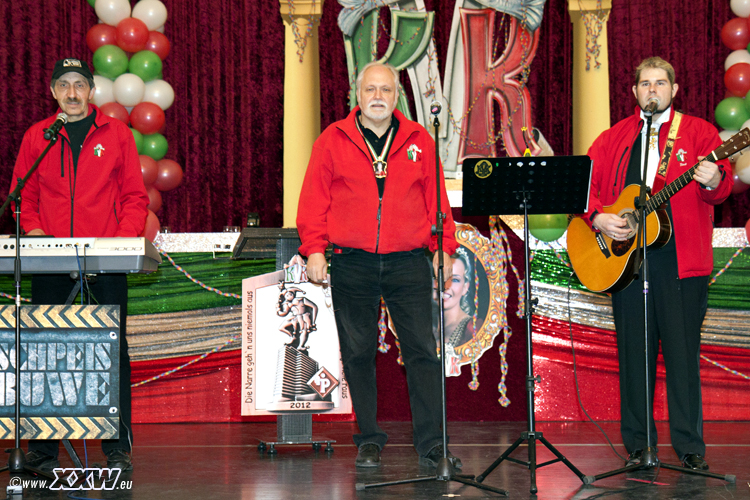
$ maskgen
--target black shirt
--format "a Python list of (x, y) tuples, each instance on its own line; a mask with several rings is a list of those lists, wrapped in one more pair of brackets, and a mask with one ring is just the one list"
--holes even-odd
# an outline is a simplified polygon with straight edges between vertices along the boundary
[(94, 123), (96, 116), (96, 111), (92, 109), (92, 112), (86, 117), (81, 120), (74, 122), (67, 122), (64, 126), (68, 136), (70, 145), (72, 150), (74, 170), (77, 169), (78, 158), (83, 145), (83, 143), (91, 127)]
[[(642, 168), (643, 158), (641, 157), (642, 145), (642, 133), (638, 133), (633, 145), (626, 173), (625, 186), (642, 183)], [(659, 248), (650, 248), (647, 252), (655, 252), (664, 253), (669, 252), (676, 253), (676, 248), (673, 235), (664, 246)], [(671, 224), (674, 228), (671, 208), (671, 204), (667, 200), (666, 207), (667, 212)], [(652, 151), (650, 154), (654, 154)]]
[[(399, 127), (399, 121), (395, 116), (391, 115), (391, 123), (389, 129), (379, 138), (376, 133), (362, 125), (360, 120), (361, 110), (357, 112), (356, 119), (359, 121), (360, 127), (367, 142), (369, 142), (376, 154), (380, 155), (386, 142), (390, 130), (393, 129), (394, 137), (397, 132)], [(385, 178), (376, 178), (378, 188), (379, 196), (382, 200), (384, 190)], [(387, 163), (387, 157), (385, 159)]]

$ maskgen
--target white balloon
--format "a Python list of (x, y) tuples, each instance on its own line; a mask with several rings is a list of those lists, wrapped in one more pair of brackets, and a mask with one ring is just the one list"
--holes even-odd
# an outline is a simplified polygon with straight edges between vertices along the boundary
[(734, 172), (743, 183), (750, 184), (750, 154), (746, 153), (739, 156), (734, 166)]
[(174, 91), (170, 84), (163, 80), (159, 79), (146, 83), (145, 91), (143, 99), (143, 102), (150, 102), (158, 105), (163, 110), (167, 109), (174, 103)]
[(94, 97), (92, 100), (93, 104), (100, 107), (104, 104), (114, 101), (113, 86), (113, 81), (100, 75), (94, 75), (95, 93)]
[(724, 141), (728, 140), (730, 138), (738, 132), (738, 130), (722, 130), (718, 133), (723, 142)]
[(731, 0), (730, 5), (731, 10), (736, 16), (741, 17), (747, 18), (750, 14), (750, 0)]
[(114, 26), (124, 19), (130, 17), (131, 13), (131, 8), (129, 0), (96, 0), (95, 5), (95, 10), (99, 19), (105, 23)]
[(745, 49), (740, 49), (732, 52), (726, 58), (724, 63), (725, 71), (735, 64), (740, 63), (750, 63), (750, 52)]
[(113, 88), (113, 93), (116, 101), (124, 106), (134, 106), (138, 104), (142, 101), (145, 89), (145, 84), (141, 78), (131, 73), (126, 73), (121, 75), (114, 81)]
[(154, 30), (155, 31), (159, 32), (163, 34), (164, 34), (165, 30), (165, 25), (162, 25), (162, 26)]
[(132, 17), (139, 19), (144, 22), (150, 31), (155, 30), (165, 24), (167, 17), (167, 9), (161, 1), (157, 0), (140, 0), (134, 7), (132, 11)]

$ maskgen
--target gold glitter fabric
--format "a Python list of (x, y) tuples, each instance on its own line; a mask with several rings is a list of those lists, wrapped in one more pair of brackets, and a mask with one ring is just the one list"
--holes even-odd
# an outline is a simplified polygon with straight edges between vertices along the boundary
[[(241, 306), (236, 306), (223, 307), (168, 313), (136, 315), (128, 317), (128, 340), (130, 357), (134, 361), (140, 361), (181, 356), (200, 355), (226, 343), (230, 338), (238, 336), (241, 330)], [(239, 349), (238, 346), (227, 346), (226, 350)]]

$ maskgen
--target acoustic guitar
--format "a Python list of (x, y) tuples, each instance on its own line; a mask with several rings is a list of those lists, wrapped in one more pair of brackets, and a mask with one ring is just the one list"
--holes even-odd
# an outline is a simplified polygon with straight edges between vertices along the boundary
[[(638, 232), (640, 213), (637, 208), (640, 191), (640, 185), (630, 185), (623, 190), (614, 204), (603, 208), (604, 213), (617, 214), (626, 220), (630, 232), (627, 239), (622, 241), (614, 240), (600, 232), (591, 230), (587, 224), (579, 217), (574, 218), (568, 227), (567, 248), (573, 268), (581, 283), (588, 289), (595, 292), (614, 292), (624, 289), (633, 279), (635, 274), (636, 240)], [(670, 198), (691, 182), (700, 161), (675, 180), (664, 187), (646, 202), (646, 242), (649, 247), (658, 248), (663, 246), (669, 241), (672, 231), (665, 203)], [(750, 129), (745, 128), (727, 140), (705, 158), (714, 162), (730, 157), (750, 145)]]

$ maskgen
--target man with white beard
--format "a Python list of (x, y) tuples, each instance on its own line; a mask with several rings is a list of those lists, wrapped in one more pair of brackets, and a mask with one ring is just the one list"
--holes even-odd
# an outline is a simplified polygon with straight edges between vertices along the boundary
[[(377, 387), (375, 373), (375, 357), (378, 345), (378, 318), (380, 298), (384, 299), (399, 337), (407, 377), (413, 426), (413, 440), (421, 465), (435, 467), (443, 454), (441, 424), (441, 369), (432, 334), (431, 319), (432, 277), (426, 250), (434, 251), (433, 266), (438, 267), (437, 240), (430, 230), (436, 223), (436, 181), (441, 185), (441, 207), (447, 212), (444, 227), (444, 277), (453, 277), (451, 256), (456, 250), (455, 230), (445, 189), (442, 170), (436, 180), (435, 144), (428, 131), (395, 109), (400, 89), (397, 70), (389, 65), (370, 63), (363, 68), (357, 79), (358, 106), (344, 119), (329, 126), (315, 142), (300, 196), (297, 223), (302, 244), (299, 253), (307, 257), (307, 275), (310, 282), (327, 284), (328, 266), (325, 256), (326, 248), (332, 243), (331, 276), (332, 296), (344, 367), (360, 432), (353, 437), (359, 451), (355, 463), (357, 467), (376, 467), (380, 465), (380, 452), (387, 440), (387, 435), (377, 424)], [(461, 468), (461, 461), (448, 453), (454, 467)]]

